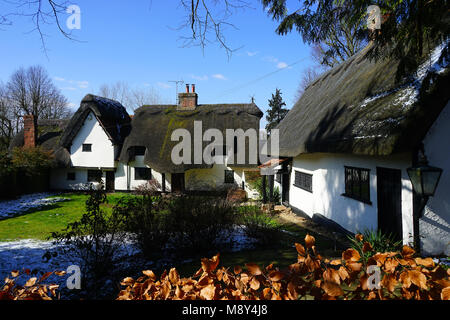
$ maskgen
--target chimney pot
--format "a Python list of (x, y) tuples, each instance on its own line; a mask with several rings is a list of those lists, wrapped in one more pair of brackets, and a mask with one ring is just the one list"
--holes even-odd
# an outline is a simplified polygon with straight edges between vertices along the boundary
[(192, 84), (192, 92), (195, 93), (195, 84)]
[(186, 93), (189, 93), (189, 84), (186, 84)]

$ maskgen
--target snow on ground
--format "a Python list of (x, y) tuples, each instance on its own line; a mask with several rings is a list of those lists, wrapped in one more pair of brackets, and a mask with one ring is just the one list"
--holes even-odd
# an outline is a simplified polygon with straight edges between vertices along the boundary
[(11, 217), (24, 212), (32, 208), (36, 208), (50, 205), (58, 202), (65, 201), (69, 200), (69, 199), (58, 197), (52, 198), (48, 198), (56, 195), (51, 193), (36, 193), (32, 194), (23, 195), (17, 199), (5, 201), (0, 201), (0, 219), (5, 218)]

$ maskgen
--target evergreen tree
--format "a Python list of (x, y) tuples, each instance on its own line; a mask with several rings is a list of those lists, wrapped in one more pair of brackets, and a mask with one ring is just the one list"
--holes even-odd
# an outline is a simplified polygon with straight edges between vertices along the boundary
[(281, 90), (277, 88), (275, 94), (272, 94), (272, 98), (268, 100), (270, 108), (267, 111), (266, 119), (268, 123), (265, 128), (269, 133), (271, 129), (276, 127), (286, 115), (289, 110), (282, 107), (287, 105), (283, 100), (281, 94)]

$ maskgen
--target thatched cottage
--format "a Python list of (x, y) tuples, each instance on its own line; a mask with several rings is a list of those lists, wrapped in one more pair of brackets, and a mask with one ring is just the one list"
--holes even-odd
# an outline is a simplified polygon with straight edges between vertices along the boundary
[[(279, 125), (280, 157), (285, 160), (279, 167), (276, 184), (281, 190), (283, 202), (299, 212), (312, 217), (316, 215), (332, 220), (353, 233), (368, 229), (379, 230), (396, 235), (406, 243), (412, 243), (419, 234), (423, 253), (450, 255), (450, 82), (448, 41), (429, 51), (417, 70), (401, 80), (395, 80), (400, 62), (390, 58), (376, 61), (368, 57), (369, 46), (340, 65), (326, 72), (306, 88), (303, 95)], [(427, 203), (422, 215), (418, 212), (421, 198), (413, 187), (406, 169), (417, 166), (422, 151), (427, 158), (429, 165), (443, 169), (434, 195)]]
[[(17, 135), (12, 143), (11, 148), (26, 145), (40, 145), (46, 149), (54, 151), (56, 166), (50, 173), (50, 188), (57, 190), (73, 190), (85, 188), (88, 183), (95, 184), (102, 180), (107, 190), (132, 190), (152, 179), (156, 180), (159, 184), (161, 191), (222, 191), (231, 188), (245, 188), (245, 170), (257, 170), (257, 163), (250, 162), (249, 147), (252, 140), (244, 138), (242, 145), (237, 136), (231, 141), (226, 141), (212, 150), (213, 163), (203, 160), (197, 162), (192, 151), (192, 162), (174, 164), (171, 158), (171, 151), (180, 142), (173, 139), (173, 132), (179, 128), (192, 135), (190, 150), (194, 151), (199, 148), (203, 151), (210, 142), (203, 139), (203, 134), (210, 129), (225, 135), (227, 130), (259, 131), (259, 122), (263, 114), (255, 104), (198, 104), (198, 96), (193, 85), (191, 93), (188, 85), (185, 93), (179, 93), (179, 105), (157, 105), (143, 106), (136, 110), (134, 115), (130, 116), (122, 105), (115, 101), (89, 94), (81, 102), (80, 107), (70, 120), (46, 121), (34, 121), (32, 116), (24, 116), (24, 131)], [(230, 154), (238, 147), (245, 150), (245, 161), (229, 163)], [(196, 132), (200, 125), (202, 132)]]

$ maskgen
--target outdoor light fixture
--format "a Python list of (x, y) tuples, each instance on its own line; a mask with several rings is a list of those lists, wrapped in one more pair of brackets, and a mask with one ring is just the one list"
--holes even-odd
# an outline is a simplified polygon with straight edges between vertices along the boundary
[(413, 188), (417, 195), (422, 198), (422, 204), (420, 207), (419, 216), (421, 216), (423, 209), (427, 202), (429, 197), (434, 195), (435, 191), (440, 179), (443, 170), (440, 168), (429, 166), (427, 159), (423, 151), (420, 151), (419, 157), (419, 161), (417, 166), (411, 167), (407, 169), (407, 172), (411, 181)]

